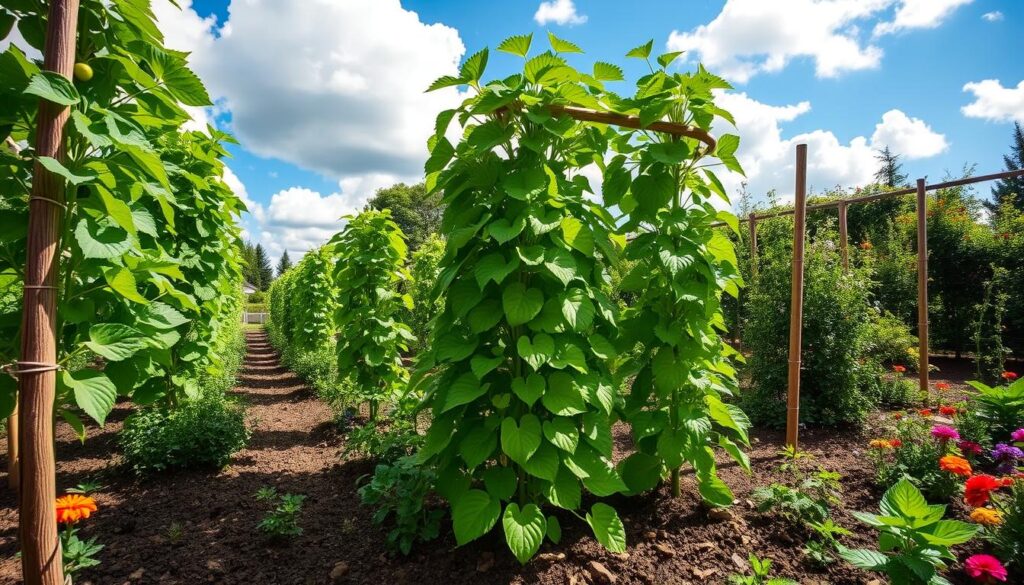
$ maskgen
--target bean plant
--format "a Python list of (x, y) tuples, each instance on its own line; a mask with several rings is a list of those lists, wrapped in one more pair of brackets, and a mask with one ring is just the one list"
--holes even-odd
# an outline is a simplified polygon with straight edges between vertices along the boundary
[[(624, 360), (617, 374), (632, 381), (622, 414), (630, 423), (637, 449), (623, 464), (623, 477), (631, 492), (652, 489), (668, 469), (673, 496), (681, 495), (679, 470), (684, 463), (694, 467), (700, 495), (711, 504), (728, 507), (734, 498), (730, 490), (717, 476), (714, 449), (721, 448), (749, 472), (749, 462), (740, 445), (747, 445), (748, 418), (739, 408), (725, 401), (738, 389), (731, 358), (740, 356), (719, 335), (726, 330), (721, 304), (722, 294), (736, 296), (742, 283), (732, 242), (714, 225), (722, 222), (735, 232), (739, 223), (731, 213), (718, 209), (729, 200), (712, 167), (723, 166), (729, 171), (742, 172), (734, 154), (740, 138), (729, 134), (720, 135), (714, 149), (695, 138), (640, 130), (623, 130), (612, 142), (618, 154), (604, 167), (604, 202), (618, 206), (625, 215), (620, 229), (634, 234), (625, 251), (625, 258), (636, 263), (620, 284), (621, 291), (637, 293), (636, 302), (622, 313), (620, 351), (639, 347)], [(663, 119), (707, 131), (718, 118), (732, 123), (731, 115), (714, 104), (714, 90), (729, 89), (729, 84), (700, 67), (695, 73), (668, 72), (679, 52), (658, 56), (656, 69), (650, 61), (651, 42), (632, 50), (627, 56), (645, 60), (652, 73), (639, 79), (634, 97), (608, 100), (617, 112), (637, 114), (642, 123)]]
[(399, 292), (399, 284), (410, 279), (405, 267), (408, 251), (404, 236), (388, 211), (367, 210), (355, 216), (347, 216), (348, 224), (327, 246), (338, 258), (333, 277), (338, 289), (338, 306), (334, 318), (336, 330), (341, 333), (337, 345), (338, 368), (341, 376), (354, 382), (356, 396), (369, 403), (371, 420), (376, 420), (380, 401), (399, 396), (409, 376), (402, 362), (402, 353), (408, 351), (408, 344), (415, 339), (407, 325), (396, 319), (401, 307), (412, 309), (412, 299), (408, 294)]
[[(599, 498), (627, 490), (612, 461), (611, 424), (620, 405), (609, 367), (615, 352), (616, 305), (605, 294), (608, 264), (618, 257), (624, 239), (615, 235), (614, 217), (587, 195), (592, 189), (580, 170), (606, 154), (607, 132), (551, 111), (554, 105), (597, 106), (604, 82), (622, 78), (616, 66), (598, 63), (592, 75), (570, 68), (562, 54), (582, 52), (575, 45), (549, 34), (551, 50), (529, 57), (532, 35), (511, 37), (497, 48), (525, 60), (522, 73), (487, 83), (480, 82), (490, 53), (485, 49), (465, 60), (458, 78), (440, 78), (430, 89), (466, 84), (474, 95), (457, 108), (439, 113), (426, 168), (428, 190), (442, 192), (446, 207), (441, 230), (449, 236), (435, 293), (445, 296), (444, 308), (435, 320), (430, 347), (421, 357), (415, 387), (427, 374), (425, 402), (434, 418), (418, 458), (438, 468), (438, 491), (451, 503), (455, 536), (460, 545), (485, 535), (500, 521), (509, 547), (521, 563), (531, 559), (546, 537), (557, 543), (562, 529), (548, 507), (564, 508), (590, 524), (597, 539), (611, 551), (625, 550), (625, 532), (614, 508), (598, 501), (580, 516), (584, 488)], [(447, 138), (448, 127), (455, 118), (462, 127), (462, 140), (454, 147)]]
[[(191, 118), (184, 108), (212, 105), (202, 82), (187, 68), (186, 54), (167, 49), (147, 3), (84, 0), (80, 8), (75, 81), (44, 70), (13, 43), (0, 56), (0, 136), (0, 232), (0, 296), (23, 285), (28, 204), (34, 163), (63, 180), (66, 209), (60, 238), (56, 325), (58, 334), (58, 412), (84, 436), (83, 413), (102, 425), (118, 394), (131, 396), (138, 403), (164, 402), (167, 406), (199, 394), (201, 379), (221, 370), (241, 303), (239, 233), (235, 218), (245, 207), (222, 180), (228, 135), (209, 127), (206, 132), (183, 132), (181, 126)], [(34, 132), (39, 99), (70, 107), (65, 156), (61, 160), (36, 156)], [(43, 50), (46, 3), (6, 2), (0, 14), (6, 23), (12, 16), (28, 46)], [(0, 362), (16, 360), (21, 302), (0, 305)], [(15, 403), (14, 383), (0, 375), (0, 416), (9, 414)]]

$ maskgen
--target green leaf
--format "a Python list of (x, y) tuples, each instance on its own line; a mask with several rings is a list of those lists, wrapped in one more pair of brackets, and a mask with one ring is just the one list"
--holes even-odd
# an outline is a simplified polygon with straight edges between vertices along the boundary
[(512, 392), (530, 408), (544, 393), (545, 389), (545, 381), (543, 376), (532, 372), (527, 378), (516, 378), (512, 380), (511, 386)]
[(551, 46), (555, 53), (583, 53), (582, 49), (576, 45), (568, 41), (559, 38), (549, 31), (548, 36)]
[(78, 185), (88, 183), (96, 179), (95, 174), (78, 175), (73, 173), (57, 160), (52, 157), (43, 157), (36, 157), (40, 164), (49, 171), (62, 177), (73, 185)]
[(713, 471), (708, 472), (698, 473), (698, 490), (704, 500), (716, 506), (725, 507), (732, 505), (734, 496), (728, 485), (723, 482)]
[(147, 346), (143, 334), (133, 327), (118, 323), (92, 324), (89, 329), (90, 341), (84, 343), (93, 352), (111, 361), (121, 361), (130, 357)]
[(548, 378), (548, 389), (541, 399), (543, 404), (551, 413), (561, 416), (570, 416), (586, 412), (586, 404), (583, 396), (579, 388), (574, 382), (572, 376), (564, 372), (556, 372)]
[(463, 440), (459, 443), (459, 453), (465, 462), (468, 468), (472, 469), (480, 465), (489, 458), (497, 446), (497, 434), (495, 433), (484, 424), (479, 424), (468, 432)]
[(623, 70), (618, 66), (613, 64), (597, 61), (593, 67), (593, 77), (600, 81), (620, 81), (624, 79)]
[(564, 509), (575, 510), (580, 506), (582, 494), (580, 483), (576, 476), (564, 467), (561, 467), (555, 480), (548, 487), (545, 494), (550, 502), (554, 505)]
[(579, 431), (574, 420), (567, 417), (556, 417), (543, 423), (543, 432), (545, 437), (550, 443), (563, 450), (569, 453), (574, 453), (579, 442)]
[(739, 144), (739, 137), (735, 135), (725, 134), (718, 138), (715, 155), (725, 166), (729, 170), (745, 175), (741, 166), (735, 154)]
[(25, 94), (34, 95), (56, 104), (64, 106), (71, 106), (79, 103), (80, 99), (79, 93), (70, 80), (56, 73), (48, 71), (43, 71), (33, 75), (24, 91)]
[(119, 257), (133, 248), (133, 244), (127, 232), (120, 228), (112, 225), (98, 225), (88, 218), (84, 218), (78, 222), (75, 231), (75, 239), (85, 258), (109, 259)]
[(653, 46), (653, 40), (651, 40), (646, 43), (630, 50), (626, 55), (627, 58), (633, 58), (646, 59), (650, 56)]
[(484, 48), (466, 59), (460, 70), (460, 78), (469, 81), (478, 81), (482, 76), (488, 61), (488, 49)]
[(579, 220), (574, 217), (564, 217), (561, 222), (561, 229), (566, 242), (572, 247), (588, 256), (592, 256), (594, 249), (594, 237), (592, 231)]
[(514, 199), (523, 200), (528, 200), (542, 193), (546, 190), (548, 183), (548, 178), (542, 169), (531, 167), (529, 168), (515, 171), (502, 180), (500, 184), (505, 193)]
[(502, 420), (501, 427), (501, 445), (504, 452), (509, 458), (518, 463), (522, 464), (528, 460), (541, 445), (541, 425), (539, 419), (534, 414), (526, 414), (516, 423), (515, 419), (507, 417)]
[(502, 296), (502, 303), (508, 324), (514, 326), (524, 324), (534, 318), (542, 310), (544, 299), (542, 291), (537, 288), (527, 288), (522, 282), (515, 282), (504, 289)]
[(736, 431), (741, 438), (746, 442), (747, 431), (750, 426), (750, 421), (744, 412), (734, 405), (726, 404), (713, 395), (705, 395), (705, 401), (708, 406), (708, 414), (715, 422), (722, 426)]
[(528, 504), (521, 508), (515, 503), (509, 503), (506, 507), (503, 517), (503, 526), (507, 544), (520, 563), (524, 565), (534, 556), (539, 549), (547, 529), (547, 524), (545, 518), (538, 507), (534, 504)]
[(576, 331), (583, 332), (591, 327), (596, 312), (593, 304), (584, 291), (580, 289), (574, 288), (565, 292), (562, 302), (562, 314), (571, 328)]
[(512, 261), (507, 262), (501, 252), (494, 252), (480, 259), (474, 271), (474, 275), (479, 286), (482, 290), (488, 282), (492, 281), (500, 285), (508, 275), (512, 273), (519, 265), (518, 257), (513, 257)]
[(149, 303), (146, 299), (139, 294), (135, 277), (128, 269), (121, 267), (116, 267), (105, 270), (103, 274), (107, 285), (114, 291), (129, 300), (142, 304)]
[(517, 35), (506, 38), (497, 48), (497, 50), (525, 58), (529, 52), (532, 41), (532, 33), (527, 35)]
[(956, 520), (941, 520), (927, 529), (922, 531), (921, 535), (928, 544), (940, 546), (952, 546), (964, 543), (972, 539), (980, 531), (980, 526), (971, 524)]
[(886, 515), (910, 518), (922, 517), (930, 513), (929, 505), (917, 487), (904, 477), (884, 493), (880, 506), (882, 513)]
[(477, 399), (485, 394), (487, 389), (486, 385), (482, 386), (479, 379), (473, 373), (465, 373), (454, 381), (448, 390), (447, 396), (442, 413)]
[(514, 495), (518, 481), (515, 471), (510, 467), (495, 466), (487, 469), (483, 474), (483, 478), (486, 489), (492, 496), (500, 500), (506, 500), (510, 498)]
[(684, 52), (679, 51), (677, 52), (671, 52), (660, 55), (657, 59), (657, 61), (662, 68), (667, 68), (669, 64), (670, 64)]
[(504, 314), (501, 306), (501, 302), (497, 299), (486, 299), (470, 311), (468, 318), (470, 329), (473, 333), (481, 333), (492, 328), (500, 321)]
[(456, 538), (457, 544), (461, 546), (489, 532), (497, 522), (501, 512), (500, 501), (483, 490), (471, 489), (460, 495), (452, 504), (453, 527)]
[(556, 449), (547, 443), (542, 443), (535, 453), (522, 465), (524, 470), (532, 476), (549, 481), (553, 481), (556, 479), (560, 465), (559, 455)]
[(480, 355), (476, 355), (471, 358), (471, 369), (476, 377), (481, 380), (490, 372), (503, 362), (504, 358), (500, 356), (490, 358)]
[(678, 363), (671, 347), (667, 346), (662, 346), (658, 351), (651, 363), (655, 384), (659, 391), (665, 393), (669, 392), (680, 387), (686, 379), (688, 372), (686, 367), (682, 364)]
[(116, 387), (103, 373), (93, 370), (80, 370), (75, 372), (61, 371), (63, 384), (72, 390), (76, 404), (80, 408), (100, 425), (104, 425), (106, 417), (112, 411), (117, 395)]
[(566, 250), (559, 248), (550, 248), (545, 252), (544, 267), (565, 286), (577, 275), (577, 265), (571, 254)]
[(839, 544), (837, 551), (842, 558), (851, 564), (858, 568), (871, 571), (881, 570), (885, 568), (889, 560), (887, 556), (876, 551), (865, 549), (850, 549)]
[(626, 540), (625, 529), (614, 508), (603, 503), (598, 502), (593, 505), (590, 512), (586, 516), (586, 520), (591, 527), (597, 540), (609, 551), (615, 553), (624, 553), (626, 549)]
[(560, 542), (562, 534), (560, 524), (556, 516), (549, 516), (547, 519), (547, 524), (546, 535), (549, 540), (556, 544)]
[(630, 492), (635, 494), (647, 491), (655, 488), (661, 480), (662, 472), (662, 463), (658, 457), (640, 452), (635, 452), (619, 464), (619, 473)]
[(446, 75), (438, 78), (429, 86), (426, 92), (431, 92), (439, 89), (467, 84), (468, 80)]
[(531, 339), (525, 335), (521, 336), (517, 341), (517, 351), (520, 357), (524, 359), (535, 371), (540, 369), (541, 366), (546, 363), (554, 356), (555, 346), (553, 338), (549, 335), (545, 333), (539, 333)]
[(520, 216), (511, 222), (505, 218), (498, 219), (487, 226), (488, 232), (497, 242), (502, 244), (515, 238), (522, 232), (526, 225), (526, 221), (524, 217)]

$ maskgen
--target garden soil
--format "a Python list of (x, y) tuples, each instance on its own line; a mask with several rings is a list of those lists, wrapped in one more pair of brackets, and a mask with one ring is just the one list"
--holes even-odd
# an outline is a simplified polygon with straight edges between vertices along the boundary
[[(345, 436), (333, 425), (331, 412), (298, 377), (282, 367), (263, 332), (248, 332), (248, 354), (235, 393), (247, 402), (253, 434), (249, 445), (222, 471), (173, 472), (140, 481), (121, 465), (116, 436), (132, 406), (127, 402), (119, 403), (104, 429), (91, 428), (84, 444), (61, 422), (57, 432), (57, 482), (60, 492), (88, 481), (104, 486), (95, 494), (99, 512), (81, 524), (80, 535), (103, 543), (102, 564), (75, 577), (80, 585), (163, 584), (358, 584), (409, 585), (516, 584), (600, 585), (725, 583), (729, 574), (746, 571), (748, 552), (773, 559), (774, 575), (790, 577), (804, 584), (864, 584), (875, 578), (837, 563), (823, 569), (809, 565), (800, 551), (808, 535), (777, 517), (757, 513), (749, 499), (752, 489), (782, 478), (775, 469), (784, 434), (774, 431), (754, 431), (750, 458), (755, 474), (749, 477), (736, 464), (721, 460), (721, 476), (736, 492), (736, 505), (728, 512), (711, 512), (699, 503), (693, 478), (684, 475), (684, 496), (673, 501), (665, 488), (638, 498), (610, 498), (625, 523), (629, 545), (627, 554), (611, 554), (600, 547), (581, 520), (562, 514), (563, 539), (560, 545), (544, 544), (537, 558), (522, 568), (506, 548), (500, 530), (458, 549), (446, 525), (438, 541), (415, 548), (409, 557), (390, 554), (385, 545), (386, 530), (372, 523), (373, 510), (361, 505), (356, 489), (375, 466), (370, 460), (345, 456)], [(856, 531), (846, 542), (849, 546), (872, 546), (874, 535), (860, 527), (849, 511), (876, 509), (880, 494), (873, 486), (865, 445), (872, 433), (868, 430), (804, 430), (801, 447), (815, 456), (809, 465), (843, 472), (844, 501), (835, 512), (837, 522)], [(253, 496), (262, 487), (307, 496), (301, 517), (302, 535), (286, 542), (269, 542), (256, 527), (270, 506)], [(16, 497), (5, 488), (0, 491), (0, 583), (19, 583)], [(620, 426), (615, 429), (617, 457), (630, 450), (628, 429)], [(966, 369), (950, 362), (946, 378), (960, 390)], [(967, 583), (967, 577), (956, 570), (950, 576), (955, 583)], [(0, 485), (7, 486), (6, 474), (0, 474)], [(0, 440), (0, 453), (6, 453), (5, 440)]]

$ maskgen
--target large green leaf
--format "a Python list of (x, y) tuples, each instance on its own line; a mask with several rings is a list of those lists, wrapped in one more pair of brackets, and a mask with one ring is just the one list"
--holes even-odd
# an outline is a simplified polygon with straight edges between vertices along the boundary
[(92, 324), (89, 329), (90, 341), (84, 343), (93, 352), (111, 361), (121, 361), (130, 357), (147, 346), (146, 340), (141, 332), (130, 326), (119, 323)]
[(524, 359), (534, 370), (539, 370), (541, 366), (549, 361), (555, 355), (555, 346), (553, 338), (549, 335), (545, 333), (537, 333), (532, 339), (526, 335), (520, 336), (517, 342), (517, 351), (520, 357)]
[(626, 540), (625, 529), (614, 508), (603, 503), (598, 502), (593, 505), (590, 512), (586, 516), (586, 520), (591, 527), (597, 540), (609, 551), (615, 553), (624, 553), (626, 549)]
[(555, 446), (569, 453), (574, 453), (579, 442), (579, 431), (575, 422), (572, 418), (566, 417), (556, 417), (552, 419), (544, 421), (543, 426), (543, 432), (546, 439)]
[(452, 503), (452, 515), (454, 532), (458, 546), (463, 545), (489, 532), (497, 522), (501, 512), (501, 502), (483, 490), (470, 489), (459, 496), (457, 500)]
[(505, 287), (502, 296), (502, 304), (508, 323), (513, 326), (523, 324), (529, 321), (539, 313), (543, 306), (544, 298), (542, 291), (537, 288), (527, 288), (523, 283), (517, 282)]
[(542, 403), (551, 413), (561, 416), (568, 416), (580, 414), (586, 411), (586, 403), (578, 385), (574, 381), (572, 376), (564, 372), (557, 372), (548, 377), (548, 389), (542, 397)]
[(512, 380), (511, 388), (514, 394), (530, 408), (544, 393), (546, 384), (543, 376), (536, 373), (531, 373), (525, 378), (518, 377)]
[(503, 517), (503, 526), (507, 544), (520, 563), (524, 564), (532, 558), (539, 549), (547, 529), (546, 519), (536, 504), (528, 504), (521, 508), (515, 503), (509, 503), (506, 507)]
[(119, 257), (133, 248), (133, 244), (127, 232), (120, 228), (112, 225), (100, 225), (89, 219), (82, 219), (78, 224), (75, 230), (75, 239), (85, 258), (109, 259)]
[(507, 417), (501, 422), (501, 445), (504, 452), (509, 458), (518, 463), (523, 464), (534, 454), (541, 445), (542, 437), (542, 430), (540, 420), (533, 414), (526, 414), (521, 417), (518, 422), (513, 418)]
[(62, 371), (62, 381), (64, 385), (72, 390), (76, 405), (102, 426), (106, 418), (112, 410), (117, 396), (117, 391), (115, 386), (103, 373), (92, 370), (82, 370), (75, 372)]
[(532, 33), (527, 35), (517, 35), (506, 38), (497, 48), (497, 50), (509, 53), (521, 57), (525, 57), (529, 52), (532, 40)]
[(466, 373), (455, 380), (449, 388), (446, 401), (442, 413), (454, 408), (471, 402), (486, 393), (486, 385), (481, 385), (480, 381), (477, 376), (471, 373)]
[(24, 93), (37, 96), (58, 105), (69, 106), (77, 104), (81, 99), (78, 92), (70, 80), (56, 73), (48, 71), (43, 71), (33, 75)]
[(114, 267), (104, 271), (104, 278), (108, 286), (114, 291), (126, 299), (139, 303), (144, 304), (149, 301), (139, 294), (135, 277), (128, 269), (121, 267)]

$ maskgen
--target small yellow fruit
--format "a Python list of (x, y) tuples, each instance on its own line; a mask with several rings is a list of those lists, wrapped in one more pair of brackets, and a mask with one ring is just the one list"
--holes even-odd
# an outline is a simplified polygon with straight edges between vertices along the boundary
[(89, 64), (79, 62), (74, 65), (74, 77), (81, 81), (88, 81), (92, 79), (93, 75), (93, 70)]

